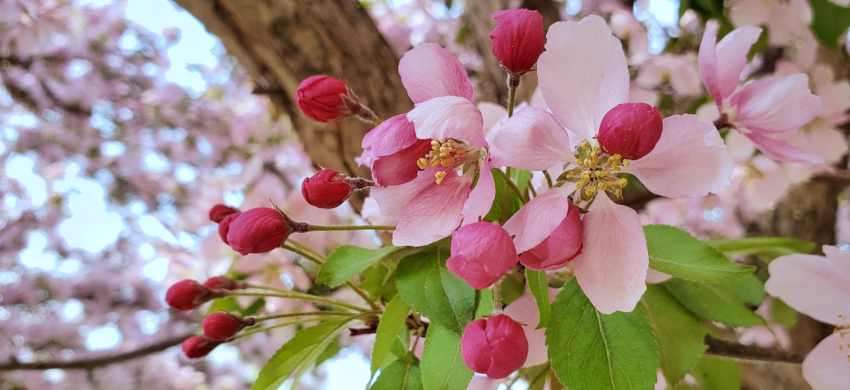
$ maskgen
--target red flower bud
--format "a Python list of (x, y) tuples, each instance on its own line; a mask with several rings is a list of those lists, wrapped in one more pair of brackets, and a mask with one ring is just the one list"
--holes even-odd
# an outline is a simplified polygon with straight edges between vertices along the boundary
[(620, 154), (626, 159), (636, 160), (642, 158), (653, 150), (661, 136), (663, 124), (661, 116), (657, 108), (644, 103), (624, 103), (616, 106), (606, 113), (602, 120), (597, 138), (602, 148), (610, 154)]
[(531, 270), (556, 270), (562, 268), (565, 264), (581, 254), (583, 246), (583, 226), (581, 221), (579, 208), (571, 204), (567, 216), (544, 241), (535, 247), (523, 253), (520, 257), (520, 263)]
[(168, 305), (173, 309), (182, 311), (191, 310), (212, 299), (224, 295), (218, 294), (208, 287), (200, 284), (193, 280), (186, 279), (174, 284), (167, 290), (165, 299)]
[(209, 214), (210, 220), (214, 222), (219, 223), (227, 216), (235, 213), (239, 213), (239, 210), (234, 208), (229, 207), (222, 204), (217, 204), (210, 209)]
[(461, 352), (464, 363), (473, 371), (484, 374), (493, 379), (498, 379), (506, 377), (521, 367), (527, 359), (529, 346), (527, 338), (521, 325), (506, 315), (500, 314), (488, 319), (484, 318), (476, 320), (468, 324), (464, 331), (461, 342)]
[(226, 216), (219, 222), (218, 231), (221, 238), (224, 243), (229, 245), (227, 235), (229, 231), (229, 227), (232, 221), (241, 214), (239, 213), (234, 213)]
[(492, 41), (492, 53), (506, 70), (513, 74), (521, 74), (527, 72), (534, 66), (543, 50), (545, 42), (545, 32), (543, 28), (542, 16), (539, 12), (525, 9), (513, 9), (498, 12), (491, 15), (498, 23), (496, 28), (489, 34)]
[(204, 284), (204, 286), (214, 289), (234, 290), (239, 289), (246, 288), (245, 283), (226, 276), (219, 276), (208, 279)]
[(307, 224), (293, 221), (274, 208), (255, 208), (239, 214), (230, 224), (226, 241), (232, 249), (243, 255), (254, 253), (265, 253), (277, 248), (286, 240), (290, 233), (307, 231)]
[(308, 117), (313, 120), (324, 123), (331, 122), (350, 116), (358, 112), (360, 105), (356, 95), (352, 92), (344, 81), (325, 75), (316, 75), (303, 80), (297, 90), (297, 103), (301, 111)]
[(200, 336), (193, 336), (182, 342), (182, 350), (187, 357), (194, 359), (203, 357), (210, 353), (214, 348), (221, 344), (221, 342), (213, 340)]
[(246, 318), (226, 312), (212, 313), (203, 319), (202, 326), (205, 336), (213, 340), (223, 341), (233, 336), (245, 327), (253, 325), (256, 321), (253, 317)]
[(502, 226), (486, 222), (478, 222), (461, 227), (452, 234), (451, 256), (447, 261), (447, 266), (450, 271), (463, 279), (475, 289), (485, 289), (497, 281), (518, 262), (515, 246), (510, 236)]
[(350, 197), (353, 192), (353, 186), (347, 181), (345, 177), (334, 170), (330, 169), (323, 169), (311, 177), (305, 178), (302, 184), (302, 194), (305, 200), (310, 204), (316, 207), (328, 209), (337, 207), (343, 203)]

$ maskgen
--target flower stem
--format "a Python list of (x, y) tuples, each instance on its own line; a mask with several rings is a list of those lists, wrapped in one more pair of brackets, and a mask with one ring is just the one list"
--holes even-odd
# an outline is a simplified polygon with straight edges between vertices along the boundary
[(553, 182), (551, 177), (548, 171), (544, 170), (543, 173), (547, 181), (548, 187), (551, 188), (553, 187)]
[[(323, 311), (316, 311), (314, 312), (288, 313), (284, 313), (264, 316), (260, 317), (255, 317), (255, 320), (258, 322), (276, 319), (309, 316), (348, 316), (352, 314), (345, 312)], [(379, 311), (367, 311), (360, 314), (367, 314), (365, 313), (375, 314), (379, 314)], [(314, 319), (309, 319), (305, 321), (316, 320)]]
[(228, 292), (228, 296), (247, 296), (270, 297), (288, 298), (293, 299), (298, 299), (317, 302), (357, 311), (358, 312), (365, 312), (367, 309), (352, 305), (308, 294), (291, 291), (284, 293), (268, 293), (246, 292)]
[(493, 286), (493, 293), (494, 313), (498, 314), (502, 313), (502, 304), (501, 285), (501, 281), (497, 281)]
[(312, 254), (317, 258), (322, 260), (326, 259), (326, 256), (313, 249), (306, 245), (295, 240), (294, 241), (291, 237), (286, 240), (295, 245), (299, 248), (308, 252)]
[(309, 225), (308, 231), (340, 231), (363, 230), (395, 230), (397, 226), (370, 225), (353, 225), (341, 226), (319, 225)]
[(312, 262), (316, 264), (321, 266), (323, 263), (323, 261), (311, 254), (294, 247), (285, 243), (281, 245), (281, 247), (299, 255)]
[(505, 172), (500, 169), (496, 169), (495, 171), (499, 172), (505, 181), (512, 189), (523, 203), (527, 203), (528, 199), (524, 195), (517, 186)]
[(518, 87), (520, 83), (520, 76), (509, 72), (507, 82), (509, 91), (508, 102), (508, 117), (512, 116), (514, 111), (516, 96), (516, 92)]

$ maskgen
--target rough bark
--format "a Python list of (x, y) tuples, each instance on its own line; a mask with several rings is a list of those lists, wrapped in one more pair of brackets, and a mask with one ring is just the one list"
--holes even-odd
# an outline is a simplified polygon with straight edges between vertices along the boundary
[[(348, 174), (370, 177), (369, 169), (355, 165), (354, 158), (362, 153), (360, 142), (363, 136), (372, 126), (353, 118), (329, 124), (316, 123), (302, 115), (295, 102), (296, 89), (303, 79), (316, 74), (325, 74), (346, 80), (364, 104), (371, 107), (382, 120), (412, 108), (397, 72), (398, 59), (377, 29), (367, 12), (355, 0), (175, 0), (179, 5), (189, 11), (204, 24), (209, 32), (219, 37), (226, 48), (251, 75), (257, 86), (257, 92), (268, 94), (278, 110), (288, 115), (308, 154), (316, 165), (335, 169)], [(352, 204), (359, 210), (363, 197), (357, 193), (361, 197), (352, 197)]]

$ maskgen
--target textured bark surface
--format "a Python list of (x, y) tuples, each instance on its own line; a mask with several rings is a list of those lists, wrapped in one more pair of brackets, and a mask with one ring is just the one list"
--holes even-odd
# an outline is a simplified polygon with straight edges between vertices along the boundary
[[(209, 32), (219, 37), (226, 48), (252, 76), (259, 92), (268, 94), (279, 110), (288, 115), (308, 154), (316, 165), (335, 169), (349, 174), (370, 177), (369, 169), (357, 166), (353, 159), (361, 154), (360, 140), (372, 126), (353, 118), (330, 124), (319, 124), (303, 116), (295, 104), (295, 92), (302, 79), (317, 74), (325, 74), (346, 80), (364, 104), (371, 107), (382, 120), (412, 108), (397, 72), (398, 59), (380, 34), (367, 12), (355, 0), (175, 0), (179, 5), (189, 11), (204, 24)], [(352, 204), (359, 210), (363, 199), (352, 197)]]

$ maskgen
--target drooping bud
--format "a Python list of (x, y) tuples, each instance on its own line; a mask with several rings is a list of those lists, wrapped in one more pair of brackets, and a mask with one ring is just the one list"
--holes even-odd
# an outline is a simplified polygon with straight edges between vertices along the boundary
[(207, 280), (204, 284), (204, 286), (214, 289), (234, 290), (246, 288), (246, 283), (226, 276), (220, 276), (216, 277), (213, 277)]
[(182, 349), (185, 355), (191, 359), (195, 359), (203, 357), (210, 353), (215, 348), (222, 343), (219, 341), (212, 340), (208, 338), (200, 336), (193, 336), (182, 342)]
[(292, 232), (306, 232), (309, 226), (305, 223), (301, 223), (293, 221), (277, 209), (261, 207), (248, 210), (240, 214), (230, 223), (226, 241), (232, 249), (243, 255), (254, 253), (266, 253), (279, 247)]
[(545, 40), (545, 32), (543, 28), (542, 15), (536, 11), (524, 9), (514, 9), (497, 12), (490, 16), (498, 22), (496, 28), (489, 34), (492, 41), (492, 53), (506, 70), (515, 75), (527, 72), (535, 65), (544, 48)]
[(515, 246), (510, 236), (502, 226), (486, 222), (480, 222), (463, 226), (452, 234), (451, 256), (447, 261), (447, 266), (450, 271), (463, 279), (475, 289), (485, 289), (497, 281), (518, 262)]
[(653, 107), (645, 103), (624, 103), (616, 106), (606, 113), (602, 120), (597, 138), (601, 146), (610, 154), (620, 154), (624, 159), (636, 160), (645, 156), (653, 150), (661, 136), (663, 124), (662, 119), (657, 107)]
[(500, 314), (487, 319), (482, 318), (469, 323), (464, 331), (461, 342), (461, 352), (463, 360), (469, 369), (484, 374), (491, 378), (496, 379), (504, 378), (520, 368), (527, 359), (529, 346), (528, 341), (521, 325), (506, 315)]
[(214, 290), (206, 286), (200, 284), (193, 280), (187, 279), (176, 283), (167, 290), (165, 298), (167, 304), (173, 309), (183, 311), (192, 310), (198, 307), (202, 304), (212, 299), (223, 297), (223, 293)]
[(244, 318), (234, 314), (222, 312), (212, 313), (203, 319), (202, 326), (205, 336), (213, 340), (222, 341), (226, 340), (241, 331), (244, 327), (254, 325), (257, 321), (252, 317)]
[(227, 238), (227, 235), (229, 231), (229, 227), (231, 222), (241, 214), (239, 213), (234, 213), (226, 216), (219, 222), (218, 231), (221, 238), (224, 243), (229, 245)]
[(343, 80), (324, 75), (316, 75), (303, 80), (297, 90), (297, 104), (302, 112), (309, 118), (322, 123), (333, 122), (354, 115), (362, 115), (361, 111), (367, 108), (361, 106), (357, 97)]
[(354, 187), (347, 179), (347, 178), (336, 171), (332, 169), (323, 169), (311, 177), (305, 178), (302, 184), (302, 194), (305, 200), (310, 204), (316, 207), (328, 209), (337, 207), (343, 203), (352, 195)]
[(235, 213), (239, 213), (239, 210), (222, 204), (217, 204), (211, 208), (209, 212), (209, 216), (210, 220), (214, 222), (219, 223), (227, 216)]
[(567, 263), (572, 260), (582, 252), (583, 226), (581, 221), (579, 208), (570, 204), (568, 213), (565, 218), (545, 240), (535, 247), (523, 253), (519, 260), (527, 268), (534, 270), (556, 270), (561, 268)]

